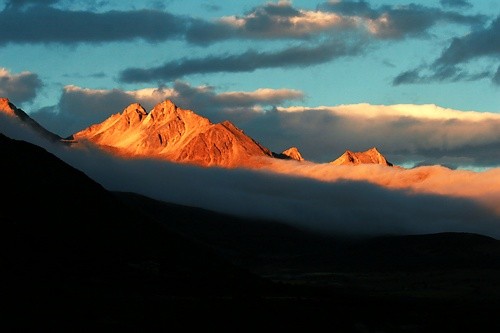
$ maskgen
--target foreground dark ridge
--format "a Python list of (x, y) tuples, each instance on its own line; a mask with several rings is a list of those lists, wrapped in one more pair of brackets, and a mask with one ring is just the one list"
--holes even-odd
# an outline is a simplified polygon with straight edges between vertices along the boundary
[[(498, 281), (497, 241), (482, 236), (446, 234), (404, 238), (378, 239), (354, 244), (359, 248), (387, 249), (387, 253), (407, 248), (417, 253), (431, 251), (422, 258), (431, 258), (436, 250), (444, 251), (437, 258), (455, 258), (457, 264), (439, 267), (423, 264), (408, 251), (404, 257), (409, 267), (390, 271), (384, 265), (362, 270), (343, 268), (340, 272), (337, 259), (344, 256), (345, 263), (357, 256), (352, 253), (335, 253), (331, 262), (327, 251), (346, 247), (336, 239), (322, 239), (295, 229), (262, 221), (246, 221), (205, 211), (172, 205), (161, 206), (145, 215), (144, 210), (160, 203), (109, 192), (83, 174), (37, 146), (0, 135), (0, 153), (8, 157), (0, 166), (4, 178), (0, 238), (6, 251), (2, 252), (1, 261), (5, 281), (0, 296), (7, 306), (3, 327), (24, 331), (93, 331), (99, 328), (156, 331), (202, 328), (223, 331), (261, 331), (267, 329), (298, 329), (312, 331), (332, 327), (341, 332), (387, 331), (406, 332), (409, 328), (424, 332), (497, 331), (500, 327), (497, 317), (500, 302), (494, 281)], [(454, 281), (452, 294), (416, 288), (410, 293), (402, 293), (394, 281), (407, 287), (423, 280), (429, 283)], [(325, 251), (317, 266), (313, 261), (305, 265), (301, 253), (310, 260), (323, 246)], [(460, 265), (459, 259), (467, 246), (471, 250), (469, 264)], [(357, 268), (370, 260), (360, 251)], [(255, 275), (257, 271), (267, 272), (276, 282)], [(280, 266), (273, 256), (278, 253), (287, 260)], [(310, 254), (303, 245), (319, 243)], [(485, 265), (470, 265), (474, 257)], [(490, 261), (484, 260), (486, 251), (491, 254)], [(388, 262), (376, 254), (382, 263)], [(259, 234), (261, 243), (255, 243)], [(253, 268), (250, 274), (245, 267)]]

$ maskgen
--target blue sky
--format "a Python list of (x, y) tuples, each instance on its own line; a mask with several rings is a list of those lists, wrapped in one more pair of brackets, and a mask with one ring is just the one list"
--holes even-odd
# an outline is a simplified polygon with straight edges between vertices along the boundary
[[(198, 1), (182, 0), (160, 1), (95, 1), (11, 0), (0, 2), (0, 92), (51, 130), (65, 136), (122, 110), (129, 102), (140, 101), (147, 108), (164, 98), (170, 98), (181, 107), (191, 109), (216, 121), (228, 118), (271, 149), (280, 150), (296, 144), (306, 158), (317, 161), (333, 159), (345, 149), (361, 150), (376, 146), (398, 163), (437, 163), (458, 167), (490, 167), (500, 165), (500, 155), (493, 147), (498, 147), (500, 119), (490, 114), (500, 114), (500, 2), (496, 0), (358, 1)], [(376, 128), (363, 127), (376, 105), (388, 105), (407, 104), (422, 106), (403, 116), (413, 121), (412, 133), (405, 139), (400, 116), (392, 108), (390, 121), (379, 117)], [(340, 113), (330, 108), (367, 103), (365, 117), (355, 125), (348, 113)], [(488, 114), (480, 122), (469, 112), (465, 118), (460, 111), (471, 111)], [(440, 115), (425, 118), (425, 128), (421, 115), (431, 109)], [(457, 110), (456, 116), (443, 115), (447, 109)], [(430, 129), (439, 134), (435, 139), (429, 138)], [(460, 119), (460, 124), (450, 124), (450, 119)], [(387, 133), (401, 133), (390, 140)]]

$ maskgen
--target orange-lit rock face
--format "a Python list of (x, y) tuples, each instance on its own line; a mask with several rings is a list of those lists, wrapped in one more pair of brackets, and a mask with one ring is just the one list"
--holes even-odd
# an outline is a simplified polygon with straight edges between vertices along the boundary
[(382, 154), (375, 148), (372, 148), (368, 150), (363, 152), (353, 152), (348, 150), (341, 156), (335, 160), (329, 163), (333, 165), (348, 165), (371, 164), (378, 164), (383, 165), (392, 166), (392, 164), (388, 162)]
[(304, 161), (304, 159), (298, 149), (299, 148), (293, 147), (290, 148), (282, 152), (281, 154), (290, 158), (291, 159), (299, 161)]
[(220, 166), (224, 167), (253, 166), (258, 162), (252, 160), (253, 157), (272, 156), (271, 152), (253, 140), (229, 122), (213, 124), (207, 119), (198, 115), (191, 111), (179, 108), (167, 99), (153, 108), (148, 114), (140, 104), (131, 104), (120, 114), (115, 114), (103, 122), (92, 126), (73, 135), (75, 140), (88, 140), (102, 146), (108, 147), (121, 155), (161, 158), (173, 161), (197, 164), (203, 166)]
[(14, 116), (16, 115), (15, 111), (15, 107), (10, 102), (8, 98), (0, 98), (0, 111), (10, 116)]

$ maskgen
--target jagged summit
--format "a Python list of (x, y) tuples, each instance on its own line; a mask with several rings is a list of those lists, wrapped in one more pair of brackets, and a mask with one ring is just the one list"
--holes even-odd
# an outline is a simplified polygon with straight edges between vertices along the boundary
[(166, 159), (171, 161), (191, 163), (204, 166), (213, 166), (232, 167), (253, 165), (252, 157), (272, 156), (271, 152), (248, 136), (244, 132), (228, 121), (216, 124), (190, 110), (185, 110), (177, 106), (169, 99), (157, 104), (148, 114), (140, 104), (134, 103), (125, 108), (122, 113), (113, 115), (101, 123), (93, 125), (73, 135), (72, 138), (77, 141), (87, 140), (104, 147), (111, 148), (114, 152), (127, 156), (149, 157)]
[(16, 112), (17, 108), (12, 104), (8, 98), (2, 97), (4, 98), (0, 98), (0, 111), (10, 116), (17, 116)]
[(275, 154), (273, 155), (277, 158), (290, 160), (290, 159), (298, 161), (304, 161), (304, 159), (299, 151), (297, 147), (290, 147), (279, 154)]
[[(99, 124), (95, 124), (64, 139), (52, 133), (44, 128), (4, 97), (0, 99), (0, 113), (17, 118), (50, 140), (76, 144), (87, 141), (115, 154), (127, 157), (136, 157), (160, 159), (203, 166), (213, 166), (234, 168), (241, 167), (259, 168), (269, 163), (269, 158), (276, 158), (288, 160), (305, 161), (297, 147), (291, 147), (278, 154), (273, 152), (250, 137), (229, 121), (213, 124), (210, 120), (191, 111), (180, 108), (170, 100), (164, 100), (153, 107), (148, 113), (140, 103), (131, 103), (119, 113), (114, 114)], [(374, 147), (364, 152), (353, 152), (349, 150), (329, 164), (338, 165), (376, 164), (394, 166)]]
[(393, 166), (393, 164), (387, 161), (385, 157), (377, 150), (378, 149), (374, 147), (370, 149), (363, 152), (353, 152), (349, 150), (345, 151), (345, 153), (335, 160), (329, 163), (335, 165), (348, 165), (371, 164), (377, 164), (389, 166)]
[(282, 154), (291, 158), (292, 159), (299, 161), (303, 161), (304, 159), (299, 151), (297, 147), (292, 147), (282, 152)]

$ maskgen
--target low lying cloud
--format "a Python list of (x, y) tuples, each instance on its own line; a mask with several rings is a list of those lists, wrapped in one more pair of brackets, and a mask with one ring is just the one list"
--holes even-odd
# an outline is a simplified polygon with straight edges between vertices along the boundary
[[(131, 191), (164, 201), (199, 207), (236, 215), (277, 221), (298, 227), (324, 233), (366, 236), (393, 234), (420, 234), (440, 232), (473, 232), (499, 238), (500, 213), (490, 209), (483, 199), (499, 200), (500, 173), (498, 169), (483, 173), (467, 173), (439, 168), (419, 168), (412, 170), (403, 170), (373, 166), (347, 168), (343, 167), (311, 166), (292, 161), (277, 161), (276, 171), (231, 170), (214, 168), (201, 168), (150, 160), (125, 160), (112, 157), (90, 147), (70, 147), (51, 144), (36, 137), (26, 129), (20, 129), (18, 125), (0, 118), (0, 131), (10, 137), (39, 144), (71, 165), (81, 170), (110, 190)], [(298, 170), (306, 170), (293, 176), (285, 174)], [(369, 182), (378, 179), (378, 183), (385, 182), (384, 187)], [(314, 178), (324, 173), (323, 181)], [(443, 189), (445, 194), (435, 195)], [(456, 196), (455, 189), (463, 196)]]
[(314, 46), (309, 46), (303, 45), (291, 47), (276, 51), (262, 51), (248, 50), (244, 53), (236, 54), (209, 55), (201, 58), (183, 58), (179, 60), (167, 62), (160, 66), (148, 68), (130, 68), (123, 70), (120, 74), (119, 80), (126, 83), (149, 82), (160, 82), (171, 81), (188, 75), (227, 72), (252, 72), (259, 69), (276, 68), (289, 68), (300, 67), (302, 68), (324, 63), (340, 57), (350, 56), (359, 54), (362, 50), (362, 45), (358, 42), (354, 43), (340, 40), (333, 40)]
[(7, 97), (14, 103), (23, 104), (21, 103), (33, 101), (36, 96), (38, 91), (43, 85), (43, 84), (37, 74), (26, 71), (16, 74), (10, 73), (6, 68), (0, 68), (0, 97)]

